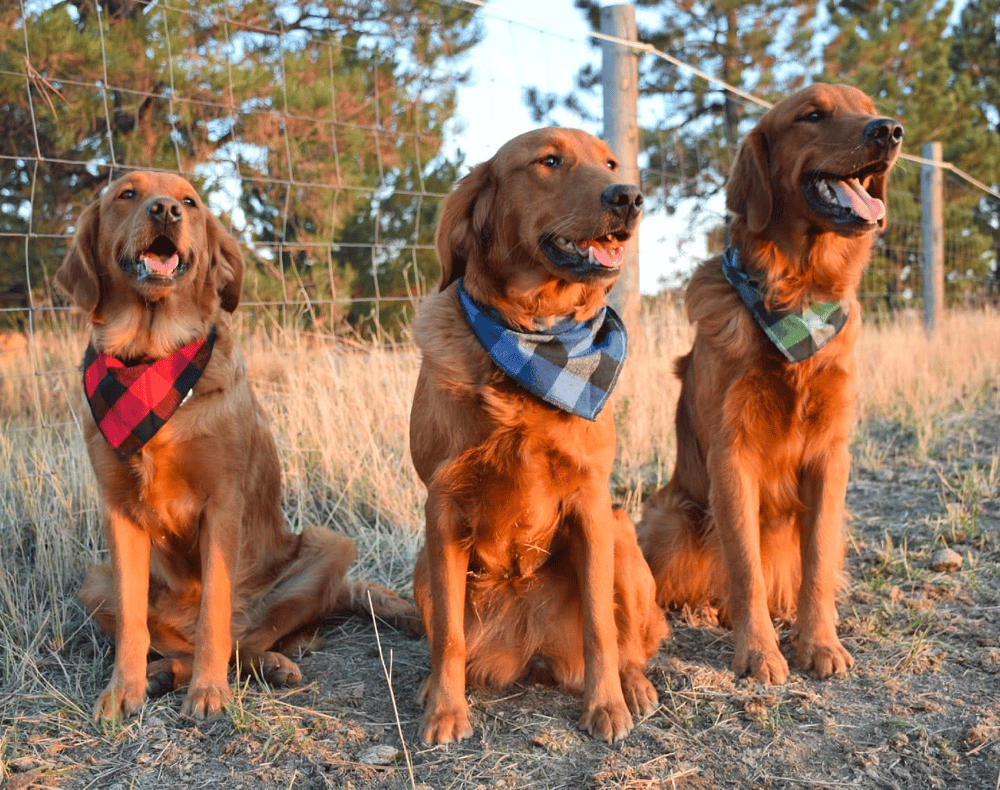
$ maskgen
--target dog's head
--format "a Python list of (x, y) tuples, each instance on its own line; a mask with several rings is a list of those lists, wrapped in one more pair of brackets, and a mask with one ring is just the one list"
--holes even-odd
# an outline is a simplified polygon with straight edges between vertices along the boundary
[(219, 306), (230, 312), (238, 306), (245, 264), (238, 245), (204, 204), (188, 180), (170, 173), (133, 172), (111, 183), (98, 200), (86, 208), (78, 220), (76, 232), (56, 276), (56, 282), (97, 325), (154, 306), (165, 311), (183, 312), (187, 308), (209, 316)]
[(887, 175), (900, 153), (904, 127), (897, 121), (877, 115), (870, 99), (861, 90), (845, 85), (814, 84), (779, 102), (765, 114), (740, 146), (727, 189), (727, 207), (734, 215), (745, 220), (747, 230), (754, 235), (767, 236), (791, 222), (801, 223), (795, 233), (831, 232), (846, 237), (863, 235), (885, 225)]
[(605, 143), (589, 134), (575, 129), (545, 128), (520, 135), (505, 143), (491, 159), (475, 167), (444, 201), (436, 239), (442, 270), (440, 290), (462, 276), (471, 292), (500, 298), (532, 293), (549, 284), (575, 284), (600, 291), (603, 297), (620, 275), (625, 242), (636, 232), (642, 209), (642, 194), (636, 186), (623, 183), (618, 173), (618, 160)]

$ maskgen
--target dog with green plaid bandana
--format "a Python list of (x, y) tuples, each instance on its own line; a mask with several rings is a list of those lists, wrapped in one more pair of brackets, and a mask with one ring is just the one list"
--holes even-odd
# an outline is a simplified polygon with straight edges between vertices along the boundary
[(842, 584), (844, 503), (850, 464), (849, 442), (855, 402), (855, 347), (862, 315), (856, 291), (879, 231), (885, 226), (888, 175), (900, 152), (903, 130), (898, 122), (877, 114), (869, 98), (853, 87), (815, 84), (780, 102), (760, 119), (739, 148), (726, 189), (730, 243), (722, 255), (698, 266), (684, 296), (688, 315), (695, 328), (694, 347), (675, 364), (681, 387), (676, 414), (677, 462), (669, 483), (647, 499), (638, 531), (663, 606), (711, 612), (734, 630), (733, 671), (764, 683), (784, 683), (790, 672), (775, 623), (790, 624), (795, 668), (819, 678), (847, 673), (854, 660), (837, 636), (836, 594)]

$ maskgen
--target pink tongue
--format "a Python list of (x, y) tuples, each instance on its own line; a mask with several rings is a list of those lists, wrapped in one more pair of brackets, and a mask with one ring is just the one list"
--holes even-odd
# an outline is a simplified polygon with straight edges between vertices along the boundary
[(885, 207), (882, 201), (869, 195), (861, 185), (858, 179), (850, 179), (842, 181), (828, 181), (829, 184), (836, 194), (837, 202), (842, 206), (850, 209), (868, 222), (875, 222), (885, 217)]
[(152, 271), (157, 274), (167, 276), (172, 274), (176, 269), (179, 262), (178, 256), (175, 252), (168, 260), (164, 261), (158, 256), (152, 255), (142, 255), (142, 262)]
[(617, 268), (621, 266), (624, 254), (623, 248), (618, 246), (608, 247), (604, 247), (596, 245), (591, 245), (590, 249), (595, 260), (603, 266), (610, 268)]

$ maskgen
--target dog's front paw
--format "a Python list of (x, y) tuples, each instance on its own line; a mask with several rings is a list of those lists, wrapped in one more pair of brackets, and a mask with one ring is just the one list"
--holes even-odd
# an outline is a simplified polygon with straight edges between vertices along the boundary
[(422, 742), (429, 745), (450, 743), (459, 741), (471, 736), (473, 731), (469, 720), (467, 707), (464, 703), (460, 706), (448, 709), (426, 709), (422, 720), (421, 733)]
[(232, 701), (232, 693), (227, 685), (209, 684), (191, 684), (181, 708), (181, 715), (199, 721), (214, 717), (220, 713)]
[(595, 738), (611, 744), (625, 737), (633, 729), (633, 719), (623, 698), (622, 700), (600, 704), (586, 704), (580, 719), (580, 727)]
[(144, 703), (146, 696), (146, 686), (145, 677), (135, 682), (129, 682), (113, 679), (97, 699), (93, 711), (93, 716), (95, 721), (105, 718), (114, 718), (133, 715)]
[(643, 717), (649, 715), (654, 710), (658, 703), (658, 695), (652, 683), (648, 680), (640, 667), (630, 666), (621, 673), (621, 680), (623, 695), (629, 710), (634, 716)]
[(775, 644), (769, 644), (765, 642), (752, 646), (740, 646), (738, 643), (732, 667), (735, 674), (739, 677), (746, 675), (763, 684), (777, 685), (784, 684), (787, 680), (789, 673), (788, 663)]
[(809, 673), (820, 679), (836, 676), (846, 675), (848, 671), (853, 665), (853, 659), (850, 654), (836, 637), (829, 641), (800, 638), (796, 642), (796, 667), (802, 671)]
[(468, 714), (468, 708), (463, 691), (456, 694), (454, 690), (448, 690), (447, 684), (437, 683), (433, 675), (423, 681), (418, 691), (417, 701), (425, 707), (421, 725), (421, 739), (427, 745), (444, 744), (460, 741), (471, 736), (473, 731)]

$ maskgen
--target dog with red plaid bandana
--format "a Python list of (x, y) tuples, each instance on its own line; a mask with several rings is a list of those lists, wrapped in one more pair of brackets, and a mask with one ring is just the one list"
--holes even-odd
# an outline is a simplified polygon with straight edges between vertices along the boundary
[(87, 449), (99, 484), (110, 562), (91, 568), (79, 596), (103, 629), (116, 640), (113, 677), (95, 704), (94, 717), (130, 715), (150, 696), (188, 684), (181, 712), (197, 720), (216, 714), (232, 699), (227, 677), (230, 662), (274, 685), (294, 684), (302, 678), (297, 666), (284, 654), (312, 638), (317, 623), (334, 610), (367, 611), (369, 599), (376, 614), (413, 632), (421, 629), (416, 609), (387, 589), (345, 578), (356, 553), (348, 537), (324, 528), (307, 527), (296, 535), (286, 527), (280, 504), (280, 464), (266, 418), (247, 381), (245, 360), (233, 336), (231, 314), (239, 303), (244, 264), (240, 248), (184, 178), (166, 173), (134, 172), (110, 184), (100, 198), (83, 212), (55, 281), (90, 319), (91, 339), (84, 356), (83, 385), (92, 419), (84, 420)]

